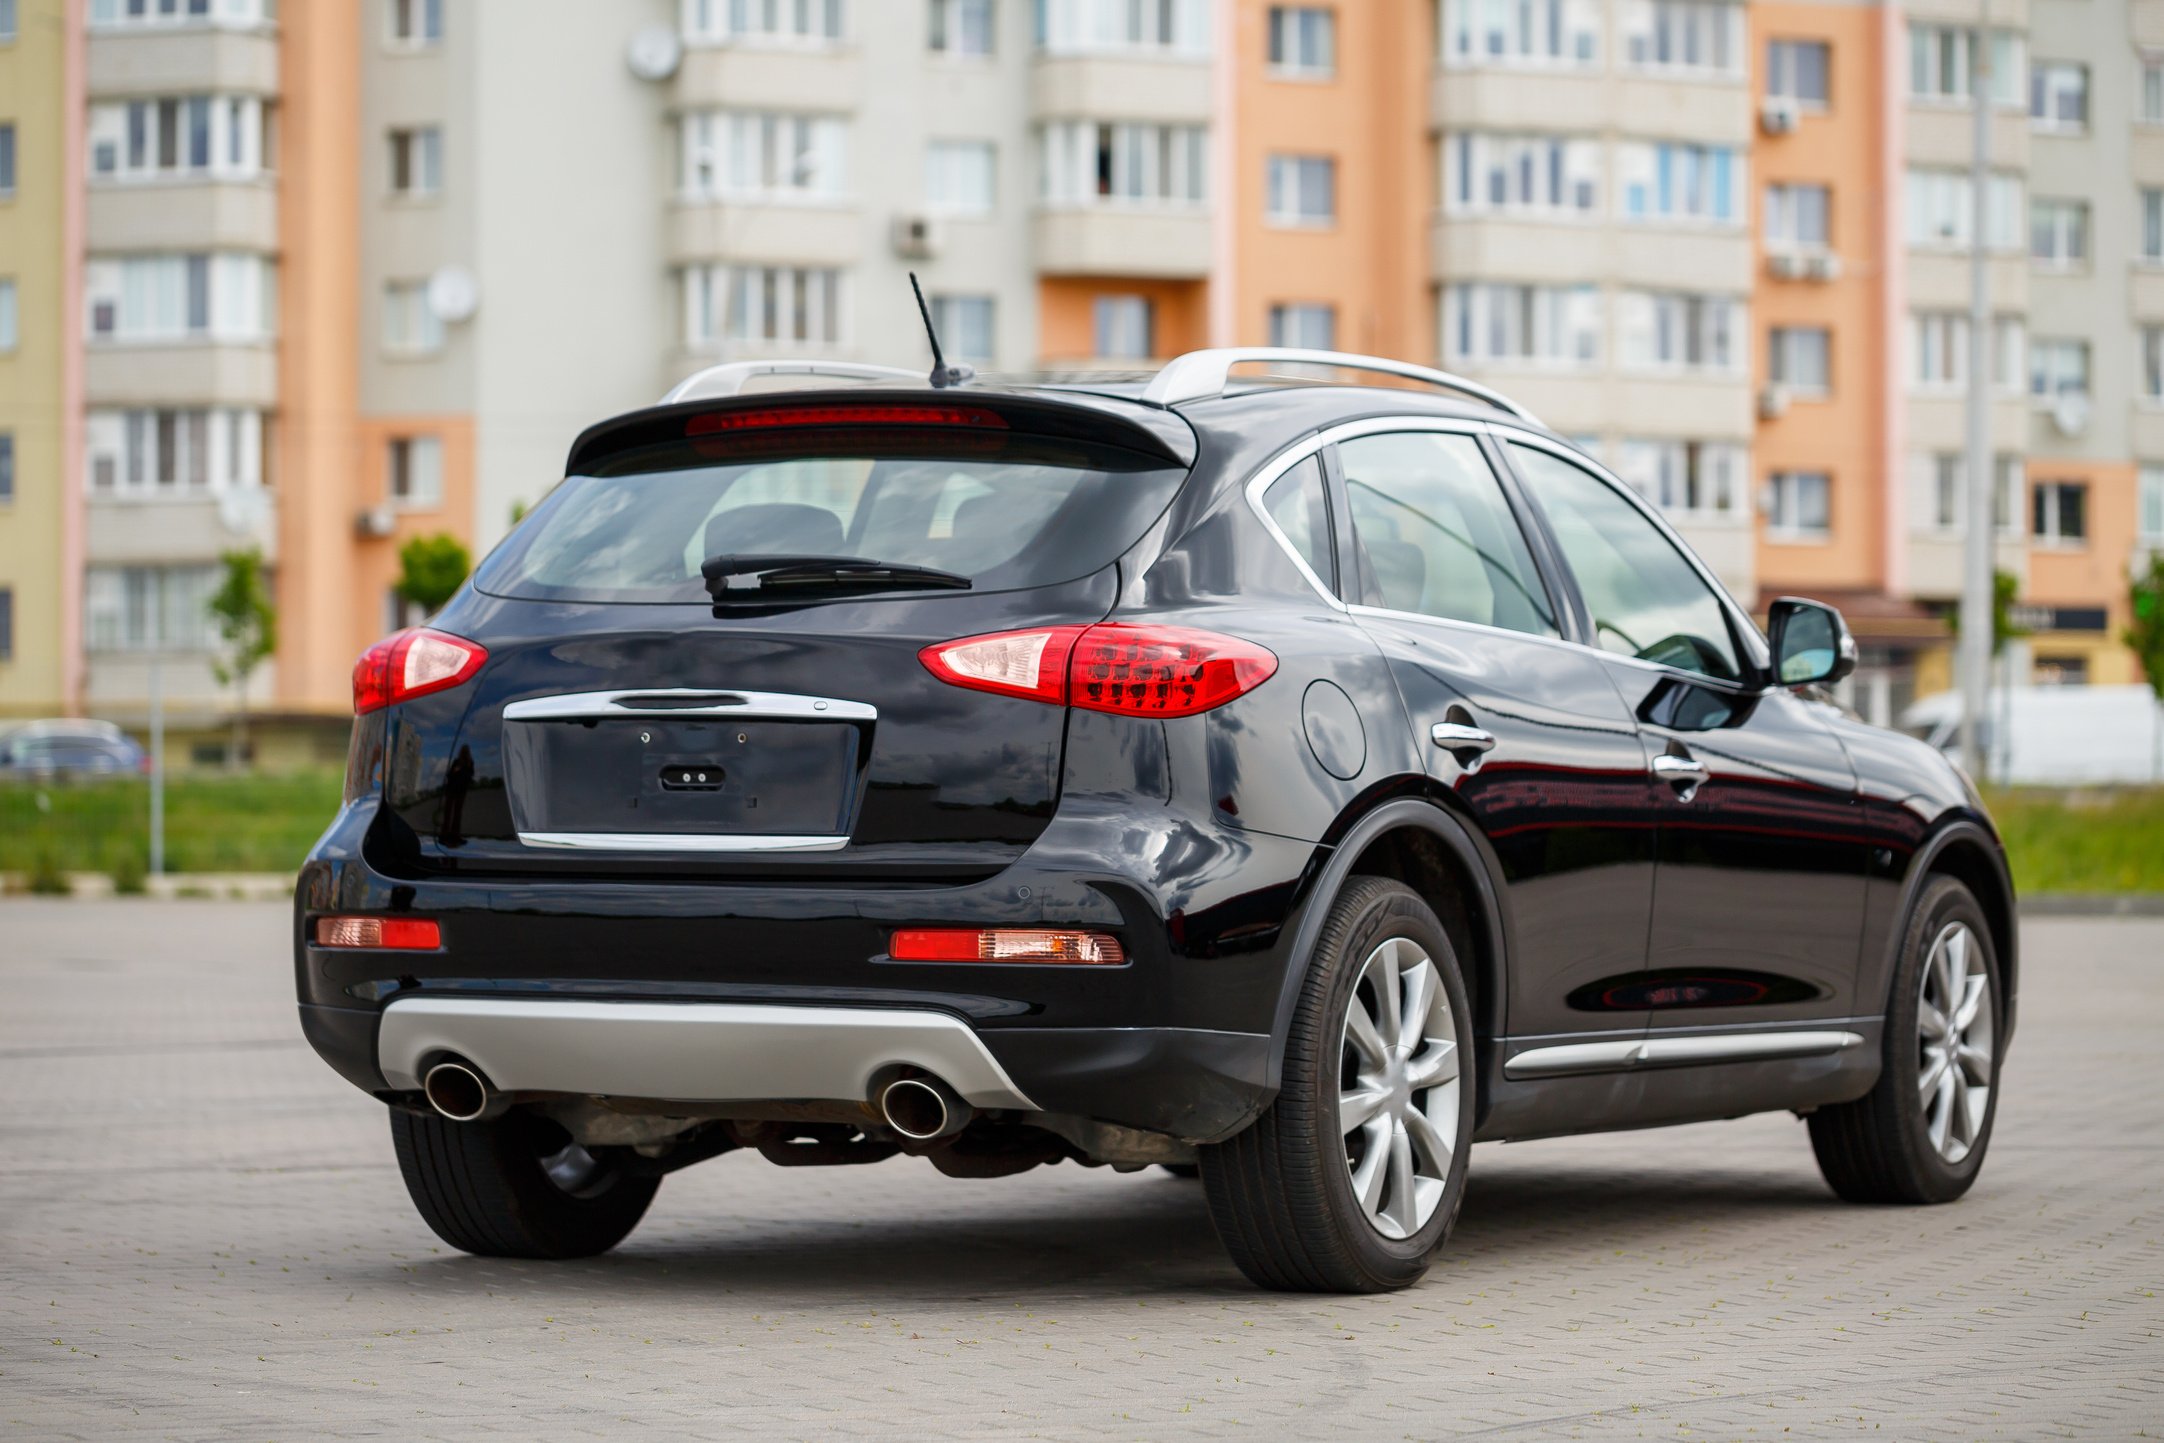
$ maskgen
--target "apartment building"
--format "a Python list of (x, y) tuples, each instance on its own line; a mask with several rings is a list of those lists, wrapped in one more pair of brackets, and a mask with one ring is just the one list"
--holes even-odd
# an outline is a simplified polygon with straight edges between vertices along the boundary
[(213, 678), (203, 600), (221, 550), (254, 543), (272, 559), (282, 634), (256, 703), (295, 717), (338, 715), (352, 655), (406, 615), (391, 593), (401, 544), (443, 531), (485, 550), (551, 484), (578, 429), (718, 360), (753, 357), (928, 360), (907, 274), (918, 273), (951, 358), (989, 370), (1145, 368), (1195, 345), (1246, 343), (1366, 350), (1429, 361), (1507, 389), (1658, 502), (1739, 595), (1821, 594), (1846, 608), (1866, 648), (1855, 697), (1876, 718), (1950, 681), (1949, 630), (1968, 518), (1963, 477), (1971, 85), (1988, 69), (1995, 99), (1988, 204), (2000, 563), (2023, 588), (2014, 679), (2122, 680), (2125, 571), (2141, 547), (2164, 544), (2164, 0), (1991, 0), (1984, 53), (1972, 54), (1984, 0), (1541, 0), (613, 0), (0, 0), (0, 708), (141, 716), (154, 653), (170, 704), (206, 723), (230, 703)]

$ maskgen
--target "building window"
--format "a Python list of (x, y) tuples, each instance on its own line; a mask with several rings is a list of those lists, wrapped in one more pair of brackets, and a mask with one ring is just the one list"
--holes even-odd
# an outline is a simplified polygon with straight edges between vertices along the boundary
[(1829, 101), (1830, 46), (1825, 41), (1776, 39), (1768, 42), (1767, 63), (1767, 89), (1769, 96), (1789, 100), (1804, 108), (1823, 109)]
[(708, 44), (747, 40), (762, 44), (825, 47), (838, 43), (844, 36), (843, 0), (681, 0), (680, 26), (687, 39)]
[(933, 323), (941, 340), (943, 352), (951, 358), (976, 364), (990, 363), (996, 354), (995, 299), (989, 295), (938, 294), (928, 298)]
[(996, 152), (992, 141), (933, 140), (927, 152), (926, 199), (928, 209), (945, 215), (984, 216), (992, 214), (996, 201)]
[(931, 52), (951, 56), (983, 57), (993, 55), (995, 48), (995, 0), (931, 0), (929, 46)]
[(1830, 392), (1830, 331), (1821, 327), (1773, 327), (1769, 335), (1769, 367), (1771, 381), (1805, 396), (1821, 396)]
[(19, 342), (18, 319), (17, 284), (12, 277), (0, 277), (0, 352), (11, 352), (17, 349)]
[(2087, 482), (2048, 481), (2038, 483), (2032, 491), (2032, 535), (2039, 542), (2075, 546), (2086, 541)]
[(2090, 390), (2090, 345), (2086, 339), (2054, 338), (2038, 338), (2030, 347), (2030, 389), (2032, 396), (2048, 402), (2062, 397), (2086, 397)]
[(394, 129), (389, 134), (390, 156), (390, 188), (393, 195), (403, 198), (425, 198), (437, 195), (441, 187), (441, 130), (435, 126), (411, 129)]
[(207, 651), (215, 642), (207, 604), (219, 581), (216, 566), (89, 567), (84, 576), (88, 649), (98, 652), (159, 650), (174, 651)]
[(90, 0), (89, 22), (92, 29), (118, 29), (207, 25), (225, 28), (249, 29), (273, 22), (277, 0), (198, 0)]
[[(1965, 530), (1968, 509), (1965, 454), (1959, 452), (1919, 453), (1911, 457), (1912, 511), (1914, 529), (1929, 534), (1954, 535)], [(2002, 536), (2015, 536), (2019, 512), (2018, 499), (2024, 484), (2024, 462), (2019, 455), (2001, 454), (1994, 458), (1993, 512), (1995, 530)]]
[(1654, 373), (1679, 372), (1739, 374), (1744, 366), (1742, 339), (1747, 307), (1741, 299), (1685, 292), (1623, 291), (1617, 298), (1620, 367), (1630, 371)]
[(2164, 189), (2144, 188), (2140, 191), (2141, 225), (2139, 260), (2152, 264), (2164, 264)]
[(1461, 283), (1449, 286), (1445, 294), (1444, 335), (1451, 360), (1470, 363), (1506, 363), (1571, 369), (1599, 364), (1602, 332), (1600, 293), (1594, 286), (1561, 287), (1488, 283)]
[(1270, 346), (1314, 350), (1336, 350), (1336, 311), (1333, 305), (1316, 303), (1281, 303), (1272, 305), (1269, 312), (1269, 342)]
[(389, 281), (384, 286), (381, 339), (385, 352), (406, 355), (424, 355), (439, 352), (445, 344), (444, 324), (429, 302), (427, 281), (422, 280)]
[(0, 0), (0, 42), (9, 42), (15, 40), (17, 33), (17, 0)]
[[(1908, 243), (1912, 248), (1932, 250), (1966, 250), (1971, 242), (1973, 215), (1971, 179), (1966, 171), (1916, 168), (1907, 171), (1905, 179)], [(1996, 172), (1988, 180), (1985, 242), (1990, 250), (2017, 252), (2024, 247), (2023, 224), (2026, 215), (2020, 177)]]
[(387, 494), (392, 504), (400, 509), (427, 510), (440, 507), (442, 499), (442, 447), (440, 438), (429, 436), (391, 438), (387, 450)]
[(1624, 142), (1616, 147), (1617, 165), (1623, 216), (1628, 219), (1738, 226), (1744, 223), (1747, 163), (1741, 151), (1729, 147), (1679, 143)]
[(1593, 139), (1459, 130), (1445, 147), (1446, 167), (1444, 191), (1449, 209), (1460, 214), (1525, 214), (1564, 217), (1593, 217), (1600, 203), (1601, 143)]
[(2086, 262), (2088, 256), (2089, 204), (2085, 200), (2032, 199), (2030, 210), (2030, 253), (2033, 262), (2043, 266), (2069, 268)]
[(2032, 129), (2054, 132), (2080, 132), (2088, 127), (2088, 68), (2078, 63), (2054, 61), (2038, 61), (2032, 70), (2030, 90), (2030, 113)]
[(13, 432), (0, 430), (0, 504), (13, 503), (15, 491), (15, 446)]
[(1097, 357), (1116, 359), (1147, 359), (1155, 355), (1155, 305), (1150, 298), (1133, 295), (1100, 295), (1093, 301), (1093, 346)]
[(1043, 200), (1058, 207), (1102, 204), (1194, 207), (1206, 201), (1207, 130), (1200, 126), (1074, 121), (1048, 124), (1041, 129), (1042, 163), (1039, 174)]
[(845, 338), (843, 272), (833, 268), (774, 266), (714, 266), (694, 266), (685, 271), (687, 345), (708, 348), (727, 342), (753, 342), (811, 348), (834, 347)]
[(16, 127), (12, 122), (0, 123), (0, 199), (12, 198), (17, 186), (16, 168), (17, 164)]
[(92, 409), (85, 418), (88, 494), (99, 500), (202, 497), (214, 493), (254, 489), (263, 483), (263, 416), (255, 410), (223, 409)]
[(1767, 186), (1764, 218), (1765, 240), (1769, 250), (1806, 252), (1823, 250), (1830, 245), (1830, 187), (1820, 184), (1784, 183)]
[(1747, 457), (1745, 448), (1738, 444), (1689, 440), (1625, 438), (1617, 449), (1617, 474), (1650, 501), (1678, 520), (1719, 521), (1737, 516)]
[(197, 96), (94, 104), (88, 111), (87, 139), (91, 174), (102, 183), (129, 183), (204, 175), (228, 179), (250, 179), (262, 172), (264, 156), (263, 103), (259, 97), (201, 95)]
[(205, 254), (152, 255), (91, 259), (85, 266), (85, 291), (88, 304), (91, 337), (94, 341), (161, 342), (192, 340), (251, 342), (269, 339), (274, 328), (274, 271), (267, 258), (252, 254), (216, 252)]
[(2140, 543), (2153, 547), (2164, 547), (2164, 465), (2144, 462), (2139, 471), (2137, 533)]
[(0, 661), (13, 660), (13, 593), (10, 587), (0, 587)]
[(2156, 54), (2144, 54), (2140, 62), (2138, 102), (2138, 120), (2145, 124), (2164, 124), (2164, 57)]
[[(1949, 103), (1966, 101), (1973, 93), (1973, 28), (1943, 24), (1912, 23), (1909, 27), (1910, 97), (1915, 100)], [(2002, 107), (2018, 107), (2027, 103), (2024, 36), (2011, 30), (1992, 30), (1991, 78), (1993, 102)]]
[(403, 48), (424, 48), (438, 45), (443, 37), (443, 0), (386, 0), (389, 38), (394, 45)]
[(1456, 66), (1500, 65), (1591, 66), (1598, 64), (1602, 7), (1598, 0), (1558, 0), (1542, 4), (1525, 4), (1515, 0), (1444, 0), (1445, 18), (1444, 37), (1446, 63)]
[(1740, 75), (1745, 61), (1743, 5), (1725, 0), (1622, 0), (1621, 17), (1626, 63), (1632, 67)]
[(1777, 472), (1770, 477), (1766, 502), (1769, 535), (1782, 540), (1824, 540), (1830, 532), (1830, 478), (1825, 472)]
[[(1957, 311), (1924, 311), (1912, 313), (1908, 322), (1909, 376), (1912, 388), (1921, 391), (1958, 390), (1966, 384), (1970, 335), (1968, 314)], [(2025, 324), (2019, 317), (2001, 316), (1994, 319), (1992, 341), (1992, 382), (1999, 390), (2017, 392), (2027, 385)]]
[(683, 192), (686, 199), (831, 200), (845, 194), (847, 123), (842, 117), (758, 112), (716, 112), (689, 113), (681, 118)]
[(1053, 54), (1117, 53), (1121, 52), (1168, 53), (1199, 57), (1210, 53), (1209, 0), (1034, 0), (1037, 46)]
[(1326, 7), (1277, 5), (1270, 8), (1268, 22), (1268, 64), (1276, 75), (1312, 79), (1327, 78), (1335, 74), (1335, 11)]
[(2039, 686), (2084, 686), (2089, 684), (2089, 658), (2078, 655), (2052, 655), (2039, 653), (2034, 658), (2031, 669), (2032, 683)]
[(1335, 159), (1325, 156), (1273, 155), (1268, 158), (1266, 216), (1270, 224), (1284, 226), (1327, 226), (1335, 222)]

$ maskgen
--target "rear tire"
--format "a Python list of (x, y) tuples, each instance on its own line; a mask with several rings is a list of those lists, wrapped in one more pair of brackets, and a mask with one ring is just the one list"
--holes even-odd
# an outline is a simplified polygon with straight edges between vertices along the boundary
[(1927, 884), (1913, 910), (1896, 967), (1884, 1026), (1881, 1076), (1871, 1092), (1855, 1102), (1819, 1108), (1809, 1116), (1810, 1136), (1822, 1173), (1837, 1195), (1852, 1202), (1922, 1204), (1950, 1202), (1966, 1193), (1980, 1170), (1995, 1116), (2003, 1008), (2002, 976), (1983, 912), (1965, 885), (1942, 876)]
[(631, 1176), (606, 1152), (599, 1158), (571, 1144), (559, 1128), (516, 1113), (492, 1122), (462, 1123), (391, 1108), (390, 1124), (399, 1165), (414, 1205), (427, 1225), (450, 1246), (481, 1256), (553, 1259), (588, 1257), (607, 1251), (627, 1236), (644, 1215), (658, 1187), (660, 1178)]
[(1201, 1173), (1214, 1224), (1240, 1271), (1262, 1287), (1288, 1291), (1367, 1293), (1405, 1288), (1420, 1279), (1454, 1223), (1462, 1201), (1474, 1102), (1470, 1008), (1457, 957), (1435, 914), (1414, 891), (1387, 878), (1355, 877), (1334, 902), (1321, 931), (1290, 1028), (1279, 1095), (1256, 1123), (1232, 1140), (1200, 1149)]

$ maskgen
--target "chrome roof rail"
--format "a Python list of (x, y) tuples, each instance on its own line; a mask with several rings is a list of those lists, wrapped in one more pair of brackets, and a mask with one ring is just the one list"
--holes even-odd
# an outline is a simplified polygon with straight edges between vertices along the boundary
[(681, 381), (665, 395), (660, 404), (730, 397), (739, 394), (747, 382), (763, 376), (803, 376), (870, 381), (906, 380), (926, 383), (926, 372), (868, 364), (815, 360), (734, 361), (707, 367)]
[(1525, 422), (1540, 424), (1529, 411), (1495, 390), (1452, 374), (1391, 359), (1321, 350), (1260, 347), (1195, 350), (1167, 363), (1145, 387), (1141, 400), (1163, 407), (1224, 395), (1233, 366), (1245, 363), (1301, 364), (1367, 371), (1413, 380), (1473, 397)]

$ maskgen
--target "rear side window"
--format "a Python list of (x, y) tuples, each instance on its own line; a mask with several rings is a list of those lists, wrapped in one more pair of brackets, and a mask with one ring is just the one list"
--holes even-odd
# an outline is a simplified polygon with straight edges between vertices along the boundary
[(1476, 441), (1465, 435), (1408, 431), (1357, 438), (1338, 447), (1352, 522), (1367, 581), (1366, 601), (1393, 610), (1548, 636), (1559, 635), (1552, 608), (1516, 518)]
[(1330, 524), (1320, 459), (1310, 455), (1277, 478), (1262, 492), (1263, 507), (1273, 523), (1327, 591), (1335, 587)]
[(1054, 585), (1098, 571), (1134, 543), (1170, 502), (1187, 472), (1126, 451), (1020, 436), (950, 438), (867, 431), (861, 441), (825, 428), (793, 445), (799, 454), (778, 453), (772, 437), (738, 461), (721, 445), (714, 463), (567, 478), (481, 569), (475, 584), (486, 593), (521, 599), (603, 602), (709, 602), (699, 566), (708, 557), (773, 555), (861, 558), (959, 573), (979, 592)]
[(1511, 455), (1546, 514), (1590, 613), (1602, 649), (1730, 681), (1740, 677), (1735, 643), (1724, 608), (1712, 588), (1651, 520), (1606, 482), (1587, 471), (1545, 451), (1512, 443)]

